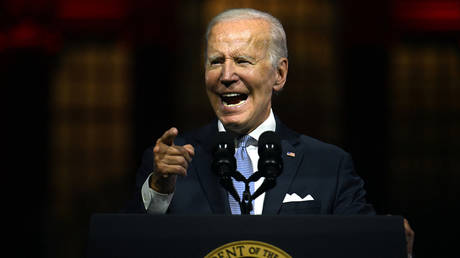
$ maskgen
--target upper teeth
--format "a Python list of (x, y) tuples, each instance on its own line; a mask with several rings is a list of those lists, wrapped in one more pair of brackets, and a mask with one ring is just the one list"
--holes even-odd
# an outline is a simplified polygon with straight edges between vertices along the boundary
[(221, 95), (224, 97), (234, 97), (240, 95), (239, 93), (225, 93)]

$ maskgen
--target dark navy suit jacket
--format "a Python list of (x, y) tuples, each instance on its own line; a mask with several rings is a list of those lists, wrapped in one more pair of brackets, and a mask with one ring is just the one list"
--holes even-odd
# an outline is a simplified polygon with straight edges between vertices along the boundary
[[(289, 129), (276, 118), (276, 130), (281, 139), (284, 168), (274, 188), (266, 192), (263, 208), (263, 214), (375, 214), (371, 205), (366, 202), (363, 180), (357, 175), (354, 169), (352, 160), (349, 154), (337, 147), (297, 133)], [(175, 141), (176, 145), (192, 144), (195, 149), (195, 155), (188, 169), (187, 176), (178, 178), (174, 195), (167, 213), (182, 214), (231, 214), (228, 202), (228, 194), (219, 183), (219, 178), (211, 172), (212, 150), (212, 142), (218, 131), (217, 126), (217, 120), (197, 130), (177, 137)], [(153, 148), (148, 148), (144, 153), (141, 165), (137, 173), (135, 198), (128, 206), (128, 212), (145, 212), (140, 192), (143, 184), (153, 169)], [(309, 194), (313, 197), (313, 201), (283, 203), (284, 195), (295, 193), (302, 198)], [(288, 151), (294, 153), (296, 157), (287, 156)]]

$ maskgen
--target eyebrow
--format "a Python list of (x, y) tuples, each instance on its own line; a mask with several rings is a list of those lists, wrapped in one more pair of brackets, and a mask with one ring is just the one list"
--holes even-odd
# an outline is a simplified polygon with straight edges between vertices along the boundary
[(208, 58), (210, 60), (214, 60), (222, 58), (223, 58), (225, 57), (221, 54), (212, 54), (214, 55), (209, 55)]
[(237, 58), (246, 59), (252, 61), (256, 61), (257, 59), (253, 57), (245, 55), (237, 55), (232, 58)]
[[(237, 54), (233, 55), (233, 53), (231, 57), (233, 59), (246, 59), (252, 61), (257, 61), (257, 59), (253, 57), (247, 55)], [(208, 56), (208, 60), (212, 61), (215, 60), (221, 59), (225, 59), (227, 58), (223, 55), (219, 53), (220, 54), (215, 54)]]

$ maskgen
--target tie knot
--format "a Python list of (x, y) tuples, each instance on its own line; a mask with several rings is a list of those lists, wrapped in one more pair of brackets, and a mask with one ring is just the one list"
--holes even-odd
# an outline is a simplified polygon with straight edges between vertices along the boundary
[(238, 142), (238, 147), (246, 147), (250, 145), (254, 142), (254, 138), (252, 138), (252, 137), (248, 135), (245, 135), (241, 137)]

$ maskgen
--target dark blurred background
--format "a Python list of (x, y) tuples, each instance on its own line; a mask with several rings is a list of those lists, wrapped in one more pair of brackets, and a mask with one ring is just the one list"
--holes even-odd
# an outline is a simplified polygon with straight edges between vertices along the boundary
[(343, 1), (315, 0), (148, 1), (108, 0), (2, 0), (0, 4), (0, 60), (2, 96), (9, 130), (4, 136), (8, 143), (3, 172), (4, 199), (2, 212), (8, 215), (6, 236), (14, 257), (84, 257), (90, 216), (96, 212), (118, 212), (131, 196), (136, 171), (143, 150), (172, 125), (183, 131), (200, 126), (214, 117), (205, 93), (203, 79), (203, 33), (210, 18), (228, 7), (250, 7), (270, 12), (281, 20), (287, 33), (289, 53), (289, 74), (286, 88), (274, 101), (274, 110), (286, 124), (297, 131), (339, 146), (353, 155), (358, 173), (365, 179), (369, 197), (379, 214), (405, 215), (416, 232), (415, 257), (447, 257), (457, 244), (451, 234), (457, 232), (456, 212), (458, 208), (460, 168), (460, 3), (456, 0)]

